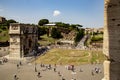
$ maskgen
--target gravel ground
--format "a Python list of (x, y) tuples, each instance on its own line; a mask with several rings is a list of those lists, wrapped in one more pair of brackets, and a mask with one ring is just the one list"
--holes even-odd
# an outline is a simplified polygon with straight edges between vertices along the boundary
[[(0, 80), (15, 80), (14, 77), (15, 73), (18, 77), (18, 79), (16, 80), (62, 80), (63, 77), (66, 80), (72, 80), (72, 78), (76, 79), (77, 80), (101, 80), (103, 77), (103, 65), (101, 64), (95, 64), (93, 65), (89, 64), (77, 66), (75, 66), (75, 70), (74, 72), (70, 70), (67, 70), (65, 67), (65, 65), (56, 65), (56, 72), (54, 72), (54, 65), (50, 65), (52, 66), (52, 69), (51, 70), (47, 69), (45, 68), (47, 67), (41, 67), (40, 64), (36, 64), (37, 73), (36, 71), (35, 73), (35, 64), (30, 64), (32, 63), (26, 64), (21, 65), (23, 66), (19, 66), (19, 68), (17, 68), (17, 64), (16, 63), (7, 62), (7, 63), (2, 64), (4, 65), (0, 65)], [(99, 68), (100, 72), (98, 73), (96, 73), (94, 72), (95, 68)], [(39, 77), (37, 76), (38, 72), (40, 72), (40, 76)], [(60, 72), (61, 76), (58, 75), (58, 72)], [(93, 74), (92, 76), (92, 72), (93, 70)], [(47, 66), (49, 65), (44, 65)], [(81, 72), (80, 70), (81, 68)]]

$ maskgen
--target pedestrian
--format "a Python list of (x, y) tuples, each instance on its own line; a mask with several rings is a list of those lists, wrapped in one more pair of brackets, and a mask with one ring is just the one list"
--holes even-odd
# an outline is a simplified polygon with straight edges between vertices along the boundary
[(59, 72), (58, 70), (58, 75), (61, 76), (60, 70)]
[(35, 65), (35, 72), (37, 72), (37, 69)]
[(49, 64), (48, 69), (51, 69), (51, 64)]
[(42, 63), (41, 62), (40, 67), (43, 67)]
[(80, 67), (80, 72), (84, 72), (83, 71)]
[(93, 77), (94, 75), (94, 73), (92, 69), (91, 73)]
[(71, 65), (71, 69), (74, 73), (75, 67), (74, 69), (74, 65)]
[(17, 64), (17, 69), (19, 69), (19, 64)]
[(95, 69), (96, 74), (97, 73), (99, 72), (99, 68), (97, 66)]
[(22, 63), (22, 62), (20, 61), (19, 63), (21, 67)]
[(14, 80), (18, 80), (18, 78), (16, 74), (14, 76)]
[(39, 71), (37, 76), (40, 77), (40, 73)]
[(56, 72), (56, 68), (54, 66), (54, 72)]

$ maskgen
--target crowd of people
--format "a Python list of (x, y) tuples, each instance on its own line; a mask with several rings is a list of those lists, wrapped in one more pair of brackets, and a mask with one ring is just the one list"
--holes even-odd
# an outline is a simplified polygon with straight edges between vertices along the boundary
[[(43, 71), (48, 71), (51, 70), (52, 71), (53, 70), (53, 72), (55, 72), (55, 74), (57, 74), (60, 77), (61, 80), (67, 80), (67, 79), (65, 79), (65, 76), (62, 74), (62, 71), (61, 71), (58, 69), (59, 67), (58, 65), (54, 64), (54, 65), (48, 64), (46, 65), (46, 64), (43, 64), (43, 63), (39, 64), (39, 67), (37, 66), (36, 71), (35, 72), (37, 72), (37, 75), (36, 75), (38, 78), (41, 78), (43, 75), (41, 74)], [(84, 72), (84, 70), (81, 67), (79, 67), (79, 71), (76, 71), (76, 69), (74, 65), (67, 65), (67, 66), (65, 66), (65, 69), (71, 71), (71, 74), (74, 74), (75, 75), (77, 72)], [(101, 68), (98, 67), (95, 67), (91, 71), (91, 75), (94, 76), (95, 74), (98, 74), (101, 73)], [(20, 62), (17, 64), (17, 69), (19, 69), (21, 65), (22, 66), (22, 62)], [(18, 80), (19, 78), (15, 73), (14, 78), (15, 80)], [(76, 80), (76, 78), (74, 77), (71, 78), (71, 80)], [(41, 69), (41, 70), (38, 70)], [(37, 64), (38, 65), (38, 64)], [(77, 69), (78, 70), (78, 69)]]

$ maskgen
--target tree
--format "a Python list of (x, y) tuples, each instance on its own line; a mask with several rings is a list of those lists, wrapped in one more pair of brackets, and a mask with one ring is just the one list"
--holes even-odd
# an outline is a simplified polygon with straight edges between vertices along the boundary
[(40, 37), (41, 36), (47, 33), (47, 29), (44, 27), (38, 27), (38, 40)]
[(11, 19), (6, 21), (9, 23), (17, 23), (15, 20)]
[(7, 20), (1, 24), (0, 23), (0, 28), (3, 30), (9, 29), (10, 23), (17, 23), (15, 20), (11, 19), (9, 20)]
[(84, 35), (84, 29), (80, 29), (77, 34), (74, 40), (75, 40), (75, 43), (79, 42), (83, 37)]
[(56, 23), (57, 28), (58, 27), (69, 28), (70, 26), (71, 25), (67, 23), (57, 22)]
[(57, 39), (62, 38), (63, 37), (60, 32), (60, 31), (57, 30), (57, 28), (52, 28), (51, 33), (51, 37)]
[(82, 25), (78, 24), (76, 24), (76, 27), (80, 27), (78, 28), (84, 27)]
[(43, 26), (44, 24), (48, 24), (49, 22), (49, 20), (47, 19), (43, 19), (39, 20), (38, 24), (39, 26)]

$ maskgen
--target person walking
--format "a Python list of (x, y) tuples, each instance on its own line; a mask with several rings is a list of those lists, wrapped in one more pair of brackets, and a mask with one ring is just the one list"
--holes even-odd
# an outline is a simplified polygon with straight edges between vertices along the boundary
[(39, 77), (37, 78), (41, 77), (40, 74), (40, 72), (39, 71), (37, 76)]
[(17, 69), (19, 69), (19, 64), (17, 64)]
[(16, 74), (14, 76), (14, 80), (18, 80), (18, 78)]

